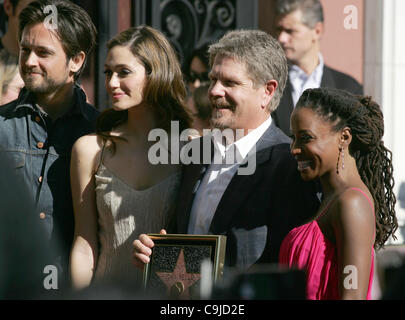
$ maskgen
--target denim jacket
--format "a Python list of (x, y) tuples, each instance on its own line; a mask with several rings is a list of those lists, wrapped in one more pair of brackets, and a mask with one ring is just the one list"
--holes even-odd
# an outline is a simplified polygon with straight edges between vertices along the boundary
[(85, 93), (76, 85), (74, 91), (74, 104), (68, 113), (52, 122), (48, 115), (40, 111), (34, 100), (34, 96), (24, 88), (21, 92), (17, 100), (0, 107), (0, 156), (4, 156), (9, 159), (14, 170), (17, 178), (27, 185), (36, 204), (34, 212), (43, 224), (49, 244), (56, 251), (55, 258), (55, 263), (64, 274), (67, 269), (69, 253), (73, 237), (74, 223), (70, 184), (70, 161), (72, 145), (79, 137), (94, 132), (96, 119), (99, 113), (95, 108), (86, 103)]

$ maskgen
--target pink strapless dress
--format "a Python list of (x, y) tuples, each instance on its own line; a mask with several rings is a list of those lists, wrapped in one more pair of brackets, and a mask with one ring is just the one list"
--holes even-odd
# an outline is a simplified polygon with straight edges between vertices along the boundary
[[(318, 224), (317, 219), (308, 223), (292, 229), (284, 239), (280, 248), (279, 261), (280, 265), (292, 268), (297, 268), (306, 271), (307, 285), (306, 289), (307, 299), (316, 300), (327, 300), (340, 299), (339, 294), (339, 282), (336, 246), (324, 236)], [(374, 250), (371, 248), (372, 259), (367, 296), (367, 300), (371, 300), (371, 294), (374, 266)], [(365, 195), (371, 204), (366, 194), (362, 190), (355, 188)], [(327, 212), (328, 206), (320, 216)]]

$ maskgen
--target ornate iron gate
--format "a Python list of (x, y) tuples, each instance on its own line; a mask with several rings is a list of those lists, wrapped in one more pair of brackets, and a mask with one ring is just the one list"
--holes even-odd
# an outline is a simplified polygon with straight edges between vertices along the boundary
[[(251, 29), (258, 27), (258, 0), (132, 0), (132, 26), (143, 24), (150, 25), (160, 30), (166, 35), (177, 51), (180, 62), (184, 64), (194, 49), (199, 47), (206, 43), (210, 43), (219, 38), (229, 30), (242, 28)], [(99, 52), (97, 56), (97, 96), (97, 103), (100, 108), (104, 108), (104, 101), (107, 101), (104, 86), (103, 68), (105, 56), (105, 43), (117, 33), (117, 1), (99, 0), (99, 15), (98, 19), (99, 37)]]

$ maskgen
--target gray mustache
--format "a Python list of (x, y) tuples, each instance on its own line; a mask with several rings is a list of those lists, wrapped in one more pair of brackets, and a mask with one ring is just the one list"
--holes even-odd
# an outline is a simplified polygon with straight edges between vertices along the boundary
[(234, 109), (234, 106), (230, 104), (224, 100), (223, 99), (219, 99), (211, 102), (213, 108), (221, 108)]

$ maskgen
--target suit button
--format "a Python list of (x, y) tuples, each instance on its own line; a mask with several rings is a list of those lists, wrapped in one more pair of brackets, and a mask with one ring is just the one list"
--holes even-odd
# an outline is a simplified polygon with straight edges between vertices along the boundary
[(44, 143), (42, 142), (38, 142), (37, 145), (38, 148), (41, 149), (44, 147)]
[(43, 219), (41, 220), (45, 219), (46, 215), (45, 213), (41, 212), (39, 215), (40, 219)]

